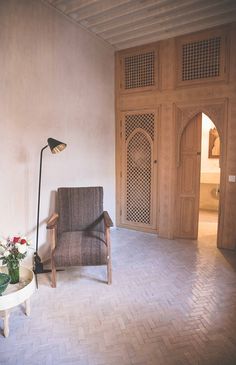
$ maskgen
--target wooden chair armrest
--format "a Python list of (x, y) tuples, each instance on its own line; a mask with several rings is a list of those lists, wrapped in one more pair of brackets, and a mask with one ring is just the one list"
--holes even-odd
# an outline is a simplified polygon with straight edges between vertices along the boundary
[(54, 229), (56, 227), (59, 216), (59, 214), (55, 213), (54, 212), (47, 222), (47, 224), (46, 228), (49, 229)]
[(107, 211), (104, 211), (103, 214), (105, 226), (106, 228), (113, 227), (113, 223)]

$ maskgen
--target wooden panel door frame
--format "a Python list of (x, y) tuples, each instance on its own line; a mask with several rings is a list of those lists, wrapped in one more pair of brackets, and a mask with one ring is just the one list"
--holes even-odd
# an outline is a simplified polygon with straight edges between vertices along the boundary
[(158, 130), (159, 112), (159, 108), (155, 109), (144, 109), (130, 110), (122, 111), (117, 113), (116, 136), (117, 136), (116, 141), (116, 222), (117, 226), (130, 229), (134, 229), (149, 232), (154, 233), (158, 232), (158, 211), (159, 213), (158, 204), (158, 163), (155, 163), (154, 169), (154, 173), (153, 194), (155, 197), (155, 202), (153, 199), (152, 209), (153, 209), (152, 213), (156, 220), (152, 222), (152, 227), (147, 227), (146, 225), (138, 223), (139, 224), (132, 224), (132, 225), (123, 223), (121, 218), (122, 214), (123, 202), (122, 189), (123, 167), (124, 162), (122, 159), (122, 147), (123, 143), (122, 140), (124, 133), (123, 126), (123, 122), (126, 115), (145, 114), (154, 113), (154, 140), (157, 143), (153, 143), (153, 160), (157, 160), (158, 156), (158, 145), (159, 135)]
[[(177, 177), (178, 171), (177, 167), (179, 163), (180, 155), (180, 145), (183, 132), (186, 126), (191, 122), (192, 118), (200, 113), (206, 114), (212, 121), (216, 127), (219, 133), (221, 146), (220, 163), (220, 186), (219, 207), (218, 218), (217, 241), (217, 248), (223, 248), (221, 242), (223, 242), (223, 233), (225, 205), (226, 176), (227, 146), (227, 122), (228, 98), (223, 98), (219, 99), (205, 101), (199, 100), (199, 102), (193, 103), (184, 103), (174, 104), (174, 108), (176, 125), (176, 163), (175, 186), (175, 197), (177, 197)], [(177, 213), (175, 207), (174, 212), (174, 220), (177, 225), (178, 219)], [(175, 231), (173, 236), (177, 238)]]

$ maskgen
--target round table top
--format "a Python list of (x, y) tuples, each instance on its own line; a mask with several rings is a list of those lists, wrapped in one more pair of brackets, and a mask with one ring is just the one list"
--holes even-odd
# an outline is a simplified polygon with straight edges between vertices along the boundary
[[(20, 266), (20, 279), (19, 283), (15, 284), (9, 284), (5, 291), (4, 291), (0, 297), (0, 311), (12, 308), (26, 301), (32, 295), (36, 288), (35, 279), (33, 271), (23, 266)], [(0, 266), (0, 272), (8, 273), (8, 270), (6, 266)]]

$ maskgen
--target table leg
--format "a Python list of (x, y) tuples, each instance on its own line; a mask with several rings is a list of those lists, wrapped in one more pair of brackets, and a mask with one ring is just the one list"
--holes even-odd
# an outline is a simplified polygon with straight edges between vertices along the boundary
[(3, 333), (5, 337), (8, 337), (9, 333), (9, 322), (10, 312), (9, 310), (5, 310), (4, 312), (4, 316), (3, 318), (4, 324)]
[(25, 302), (25, 313), (28, 317), (30, 314), (30, 299), (27, 299)]

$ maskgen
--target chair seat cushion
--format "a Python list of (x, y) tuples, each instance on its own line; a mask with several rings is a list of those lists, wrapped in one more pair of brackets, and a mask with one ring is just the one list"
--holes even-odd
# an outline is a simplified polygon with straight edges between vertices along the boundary
[(68, 266), (103, 265), (107, 264), (107, 247), (105, 241), (104, 233), (95, 231), (73, 231), (71, 232), (65, 232), (61, 234), (58, 238), (57, 245), (54, 251), (54, 259), (56, 266)]

